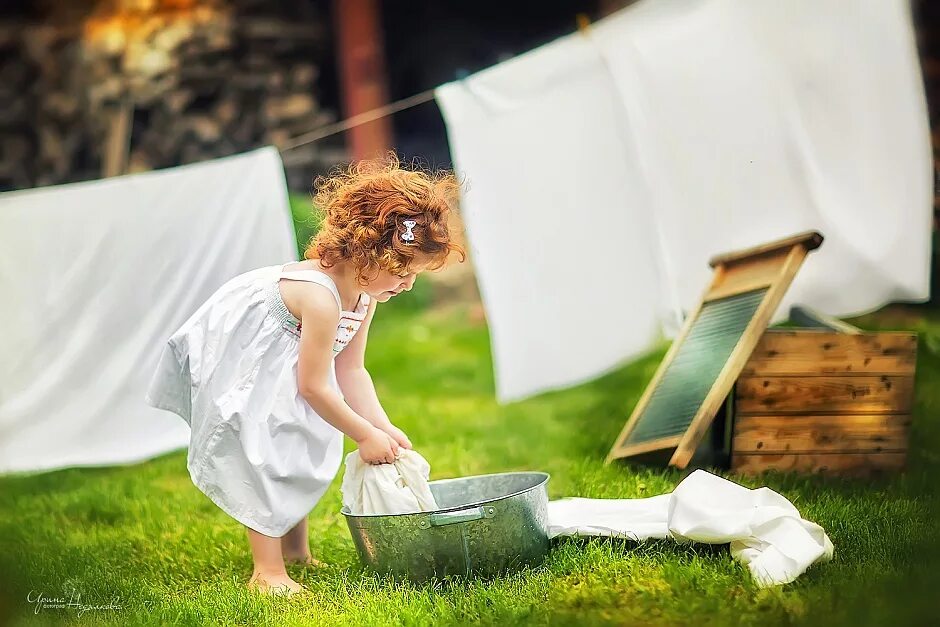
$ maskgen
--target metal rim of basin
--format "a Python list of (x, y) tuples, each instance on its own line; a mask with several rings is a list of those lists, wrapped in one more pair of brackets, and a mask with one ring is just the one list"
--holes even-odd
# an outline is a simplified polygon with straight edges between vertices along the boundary
[(499, 501), (522, 494), (547, 483), (552, 478), (550, 474), (539, 471), (518, 471), (458, 477), (430, 481), (428, 485), (436, 485), (467, 480), (510, 475), (520, 475), (525, 474), (541, 476), (539, 481), (523, 489), (500, 496), (450, 507), (433, 510), (394, 514), (352, 514), (345, 505), (341, 508), (341, 512), (344, 516), (354, 518), (386, 518), (396, 516), (412, 516), (419, 514), (441, 513), (464, 510), (470, 507), (478, 506)]

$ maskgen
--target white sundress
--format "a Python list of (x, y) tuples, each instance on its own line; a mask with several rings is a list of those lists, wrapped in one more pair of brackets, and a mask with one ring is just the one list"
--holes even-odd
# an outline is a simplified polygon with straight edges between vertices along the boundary
[[(145, 398), (147, 404), (179, 414), (192, 427), (187, 464), (193, 483), (226, 513), (249, 528), (271, 537), (281, 537), (309, 514), (337, 474), (342, 462), (343, 434), (318, 415), (298, 392), (297, 365), (301, 324), (284, 305), (278, 285), (281, 278), (319, 283), (333, 292), (341, 311), (333, 348), (334, 359), (355, 335), (368, 311), (369, 295), (362, 293), (354, 311), (343, 311), (340, 295), (331, 277), (317, 270), (284, 271), (290, 263), (248, 271), (226, 282), (172, 335), (165, 346)], [(333, 364), (330, 373), (331, 386), (341, 395)]]

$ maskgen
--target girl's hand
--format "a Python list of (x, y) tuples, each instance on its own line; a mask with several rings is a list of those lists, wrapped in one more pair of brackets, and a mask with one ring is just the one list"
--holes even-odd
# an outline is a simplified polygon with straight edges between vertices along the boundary
[(397, 444), (406, 449), (413, 449), (412, 444), (404, 432), (390, 423), (386, 426), (382, 427), (383, 431), (389, 435)]
[(364, 462), (372, 464), (390, 463), (394, 462), (399, 453), (399, 445), (390, 435), (379, 429), (373, 427), (365, 438), (357, 441), (360, 456)]

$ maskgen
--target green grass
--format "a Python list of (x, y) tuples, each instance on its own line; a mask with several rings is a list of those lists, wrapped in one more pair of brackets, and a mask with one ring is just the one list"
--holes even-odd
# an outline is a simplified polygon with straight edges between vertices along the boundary
[[(0, 478), (0, 611), (19, 624), (207, 624), (336, 625), (513, 624), (746, 625), (809, 624), (832, 625), (929, 624), (938, 613), (936, 540), (940, 535), (934, 483), (940, 463), (940, 388), (940, 314), (928, 312), (905, 325), (921, 332), (916, 413), (908, 473), (871, 482), (774, 475), (738, 481), (750, 486), (768, 485), (791, 499), (806, 517), (825, 526), (836, 547), (836, 560), (812, 568), (790, 586), (762, 590), (755, 587), (745, 568), (732, 561), (725, 546), (679, 546), (669, 540), (639, 544), (610, 540), (561, 540), (543, 566), (500, 579), (445, 582), (418, 587), (371, 574), (360, 566), (340, 509), (339, 477), (309, 517), (312, 552), (331, 566), (321, 571), (291, 567), (290, 572), (313, 592), (308, 598), (264, 599), (243, 589), (252, 567), (244, 529), (218, 509), (189, 482), (183, 450), (135, 466), (70, 470)], [(606, 452), (664, 352), (665, 347), (594, 382), (501, 407), (494, 402), (487, 330), (469, 323), (465, 310), (426, 311), (407, 300), (422, 297), (412, 293), (383, 309), (370, 334), (368, 364), (385, 407), (432, 465), (432, 479), (492, 472), (533, 469), (550, 472), (549, 496), (644, 497), (671, 490), (685, 475), (681, 471), (602, 464)], [(65, 598), (74, 589), (86, 605), (118, 604), (114, 610), (45, 609), (38, 612), (26, 599), (29, 592)], [(876, 315), (855, 322), (872, 329), (884, 324)]]
[[(767, 485), (789, 497), (806, 517), (825, 526), (836, 547), (836, 560), (813, 568), (788, 587), (758, 590), (745, 569), (731, 560), (726, 546), (680, 546), (668, 540), (640, 544), (604, 539), (558, 541), (544, 566), (498, 579), (445, 582), (416, 586), (371, 574), (360, 566), (340, 509), (339, 477), (309, 517), (312, 553), (331, 565), (320, 571), (291, 567), (289, 572), (313, 592), (306, 598), (266, 599), (243, 588), (253, 568), (244, 531), (189, 482), (184, 449), (129, 467), (74, 469), (0, 479), (0, 616), (20, 624), (147, 624), (348, 625), (505, 624), (744, 625), (810, 624), (833, 625), (932, 624), (940, 613), (936, 592), (940, 511), (934, 485), (940, 463), (940, 313), (924, 310), (900, 326), (921, 333), (916, 414), (908, 473), (891, 479), (856, 481), (772, 475), (760, 479), (731, 477), (751, 487)], [(686, 474), (679, 471), (603, 464), (604, 457), (667, 347), (588, 384), (501, 407), (494, 402), (487, 329), (469, 322), (465, 310), (428, 312), (434, 294), (426, 281), (419, 281), (413, 290), (382, 309), (370, 334), (368, 363), (384, 406), (432, 465), (432, 479), (513, 470), (539, 470), (551, 473), (550, 497), (633, 498), (669, 492)], [(290, 196), (300, 255), (319, 225), (308, 196)], [(38, 608), (26, 598), (38, 595), (89, 606), (111, 605), (112, 609)], [(853, 321), (866, 329), (891, 328), (876, 314)]]
[(320, 224), (321, 216), (313, 210), (312, 196), (294, 192), (289, 194), (289, 203), (294, 225), (299, 259), (303, 259), (303, 253), (310, 240), (316, 233)]

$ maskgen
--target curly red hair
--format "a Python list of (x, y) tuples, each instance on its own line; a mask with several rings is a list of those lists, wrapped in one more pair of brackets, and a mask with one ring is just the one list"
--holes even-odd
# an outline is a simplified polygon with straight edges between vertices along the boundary
[[(351, 261), (356, 269), (358, 282), (363, 285), (377, 277), (381, 268), (396, 274), (407, 274), (412, 263), (419, 254), (428, 262), (427, 270), (435, 270), (445, 266), (452, 251), (458, 253), (462, 263), (466, 257), (464, 249), (452, 241), (448, 226), (450, 213), (458, 198), (460, 183), (450, 171), (429, 172), (403, 167), (394, 153), (389, 153), (384, 159), (354, 162), (326, 176), (317, 177), (314, 184), (316, 190), (313, 201), (322, 218), (319, 231), (311, 240), (304, 253), (304, 259), (319, 259), (323, 267), (331, 267), (341, 261)], [(401, 239), (409, 231), (415, 236), (412, 240)], [(415, 221), (409, 230), (403, 223), (407, 220)]]

